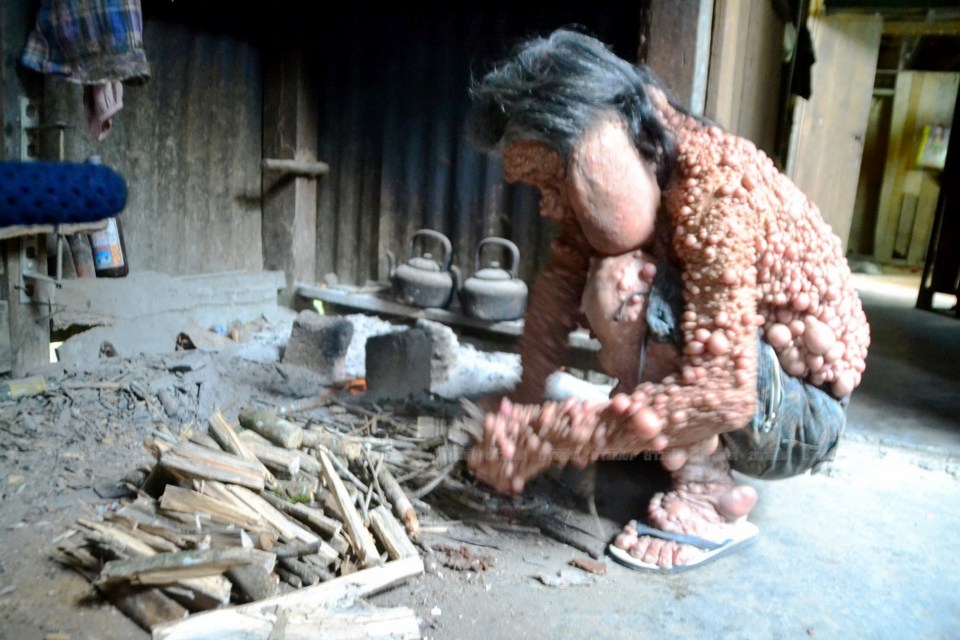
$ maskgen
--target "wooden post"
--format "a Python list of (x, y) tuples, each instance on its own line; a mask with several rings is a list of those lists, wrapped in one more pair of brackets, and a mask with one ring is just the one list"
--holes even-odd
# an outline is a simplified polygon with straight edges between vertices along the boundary
[[(13, 378), (25, 377), (31, 370), (49, 363), (50, 335), (50, 307), (46, 304), (53, 291), (51, 283), (30, 279), (21, 286), (21, 245), (29, 244), (31, 255), (30, 259), (36, 273), (42, 275), (46, 273), (46, 254), (44, 237), (36, 238), (13, 238), (3, 242), (2, 286), (4, 290), (9, 321), (9, 338), (10, 358), (9, 367), (0, 366), (0, 370), (9, 369)], [(22, 286), (27, 287), (28, 300), (21, 300)]]
[[(270, 170), (262, 173), (263, 213), (262, 234), (264, 270), (284, 270), (287, 284), (287, 296), (292, 299), (294, 282), (316, 282), (317, 182), (322, 174), (311, 176), (300, 174), (293, 175)], [(292, 47), (267, 56), (264, 66), (263, 131), (263, 153), (265, 159), (297, 161), (301, 163), (316, 163), (318, 139), (318, 100), (309, 61), (302, 48)]]
[(674, 0), (670, 2), (651, 2), (649, 7), (648, 32), (644, 49), (640, 54), (661, 80), (668, 84), (675, 98), (692, 111), (699, 114), (703, 113), (707, 90), (707, 81), (710, 59), (711, 34), (714, 0)]
[(845, 253), (853, 214), (883, 23), (881, 16), (824, 15), (809, 20), (817, 61), (812, 70), (813, 91), (810, 99), (799, 103), (795, 115), (794, 139), (787, 165), (787, 172), (798, 186), (819, 208), (826, 222), (842, 241)]
[(749, 139), (772, 157), (776, 156), (776, 136), (779, 117), (775, 98), (778, 94), (783, 68), (782, 55), (784, 26), (769, 0), (715, 0), (714, 16), (710, 47), (708, 83), (704, 114), (731, 132)]

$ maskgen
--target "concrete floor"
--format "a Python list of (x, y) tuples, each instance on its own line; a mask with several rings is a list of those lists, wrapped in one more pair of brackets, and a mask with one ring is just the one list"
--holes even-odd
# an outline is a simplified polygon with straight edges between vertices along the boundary
[[(849, 407), (849, 431), (835, 462), (819, 474), (772, 482), (749, 481), (760, 491), (761, 501), (751, 518), (762, 529), (757, 544), (716, 562), (679, 575), (655, 575), (633, 571), (611, 563), (607, 574), (589, 586), (547, 587), (533, 577), (539, 572), (557, 574), (576, 553), (568, 547), (534, 536), (495, 539), (497, 564), (480, 579), (450, 571), (428, 576), (380, 597), (383, 602), (412, 603), (434, 623), (424, 637), (453, 638), (547, 638), (570, 637), (625, 638), (960, 638), (960, 573), (954, 568), (960, 533), (960, 321), (946, 315), (914, 310), (915, 279), (907, 279), (905, 287), (866, 277), (861, 288), (874, 338), (865, 379)], [(601, 471), (598, 506), (607, 523), (617, 526), (626, 518), (641, 516), (650, 489), (636, 480), (644, 472), (633, 463), (618, 463)]]

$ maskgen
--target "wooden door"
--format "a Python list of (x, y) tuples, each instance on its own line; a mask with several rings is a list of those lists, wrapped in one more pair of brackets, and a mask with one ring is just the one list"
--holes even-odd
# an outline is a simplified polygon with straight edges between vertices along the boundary
[(949, 127), (960, 83), (959, 73), (901, 71), (897, 75), (888, 146), (879, 203), (875, 236), (874, 260), (883, 263), (898, 262), (913, 266), (922, 265), (939, 194), (938, 170), (918, 166), (917, 157), (925, 127), (939, 125)]
[(824, 218), (846, 247), (852, 220), (882, 29), (882, 20), (879, 16), (838, 15), (812, 17), (808, 24), (812, 36), (816, 61), (812, 68), (812, 93), (809, 100), (800, 100), (794, 116), (794, 133), (787, 165), (787, 172), (812, 201), (818, 205)]

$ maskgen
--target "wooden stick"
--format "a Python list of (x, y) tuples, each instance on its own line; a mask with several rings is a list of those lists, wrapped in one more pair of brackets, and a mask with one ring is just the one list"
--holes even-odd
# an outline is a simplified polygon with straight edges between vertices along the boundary
[(352, 546), (360, 561), (361, 566), (369, 566), (377, 563), (381, 560), (375, 542), (363, 522), (347, 490), (335, 469), (325, 450), (321, 449), (318, 453), (318, 457), (324, 479), (331, 491), (341, 513), (344, 517), (344, 526)]
[(288, 518), (263, 498), (240, 487), (228, 486), (227, 489), (251, 507), (280, 532), (281, 537), (289, 541), (298, 540), (309, 543), (319, 542), (319, 547), (316, 554), (331, 563), (339, 557), (338, 553), (317, 535), (301, 526)]
[(265, 486), (266, 471), (260, 463), (254, 464), (237, 456), (224, 452), (216, 452), (191, 443), (182, 442), (161, 454), (160, 465), (174, 473), (191, 479), (196, 478), (215, 480), (248, 488), (257, 491), (262, 491)]
[(363, 493), (366, 494), (369, 490), (368, 486), (359, 479), (349, 470), (348, 466), (338, 459), (338, 457), (329, 450), (323, 447), (319, 448), (327, 454), (329, 460), (336, 469), (339, 475)]
[(193, 550), (157, 554), (153, 556), (111, 561), (106, 563), (97, 580), (97, 585), (108, 585), (119, 582), (124, 582), (136, 585), (158, 585), (174, 583), (189, 579), (220, 575), (229, 568), (246, 564), (258, 563), (260, 559), (256, 554), (267, 553), (253, 549), (233, 548), (225, 549)]
[(258, 457), (239, 437), (234, 429), (218, 409), (208, 420), (208, 430), (211, 436), (222, 446), (223, 450), (238, 456), (264, 468), (266, 487), (272, 487), (276, 485), (276, 480)]
[(324, 515), (321, 511), (299, 503), (289, 503), (265, 491), (261, 496), (274, 507), (306, 524), (318, 532), (329, 538), (336, 536), (342, 530), (342, 523)]
[(393, 507), (394, 512), (404, 525), (408, 535), (415, 540), (419, 534), (419, 522), (413, 506), (402, 488), (390, 472), (386, 465), (382, 465), (378, 475), (378, 479), (383, 490)]
[(363, 452), (363, 446), (362, 442), (333, 434), (322, 428), (303, 430), (303, 438), (301, 446), (305, 448), (317, 449), (323, 446), (335, 454), (351, 462), (360, 458)]
[(291, 586), (297, 589), (301, 588), (303, 585), (300, 577), (283, 567), (277, 567), (275, 571), (279, 578)]
[(262, 566), (250, 564), (234, 567), (227, 571), (226, 576), (243, 596), (243, 602), (251, 602), (276, 596), (279, 592), (277, 575), (267, 570)]
[(321, 581), (319, 574), (306, 564), (297, 558), (291, 557), (286, 557), (278, 560), (279, 567), (299, 577), (303, 586), (312, 586), (317, 584)]
[(302, 428), (269, 412), (260, 410), (248, 405), (240, 410), (239, 419), (241, 425), (248, 429), (252, 429), (263, 436), (276, 445), (290, 449), (296, 449), (300, 447), (303, 439), (303, 432)]
[(214, 521), (236, 525), (243, 528), (252, 529), (264, 528), (266, 521), (251, 509), (240, 510), (221, 500), (173, 485), (168, 485), (160, 501), (160, 507), (165, 510), (189, 513), (201, 513), (209, 515)]
[[(93, 531), (87, 535), (88, 539), (109, 549), (122, 557), (147, 558), (155, 556), (156, 552), (147, 545), (134, 537), (115, 527), (101, 523), (94, 522), (80, 518), (77, 523), (89, 528)], [(224, 578), (219, 576), (211, 576), (178, 581), (179, 586), (189, 589), (194, 595), (192, 605), (201, 608), (210, 608), (229, 602), (231, 587), (230, 583)]]
[(277, 410), (278, 415), (282, 416), (318, 408), (324, 406), (330, 402), (331, 395), (329, 391), (313, 397), (301, 399), (280, 407)]
[(386, 506), (382, 505), (370, 511), (370, 517), (371, 527), (387, 552), (391, 560), (395, 560), (419, 555), (418, 551), (408, 537), (403, 527)]
[(411, 495), (415, 498), (422, 499), (431, 492), (450, 475), (456, 465), (452, 464), (449, 465), (428, 482), (418, 489)]
[(253, 455), (268, 468), (287, 478), (291, 478), (299, 472), (301, 467), (301, 456), (310, 458), (298, 450), (294, 451), (278, 447), (274, 445), (254, 431), (246, 430), (237, 435), (239, 440), (247, 449)]
[(351, 594), (361, 598), (380, 592), (410, 578), (423, 573), (423, 561), (419, 556), (389, 562), (381, 566), (366, 569), (311, 587), (297, 590), (287, 594), (243, 605), (195, 614), (183, 620), (161, 625), (153, 630), (153, 640), (195, 640), (228, 637), (232, 630), (235, 638), (245, 632), (242, 637), (267, 640), (277, 624), (291, 614), (322, 610), (328, 612), (332, 603), (345, 599)]
[[(136, 589), (125, 585), (119, 585), (114, 588), (106, 588), (98, 589), (103, 596), (125, 615), (148, 632), (161, 623), (184, 619), (189, 614), (185, 608), (159, 590), (151, 588), (147, 589), (140, 588)], [(100, 562), (84, 549), (79, 547), (73, 549), (59, 548), (54, 555), (54, 559), (72, 568), (92, 583), (95, 581), (100, 568)]]

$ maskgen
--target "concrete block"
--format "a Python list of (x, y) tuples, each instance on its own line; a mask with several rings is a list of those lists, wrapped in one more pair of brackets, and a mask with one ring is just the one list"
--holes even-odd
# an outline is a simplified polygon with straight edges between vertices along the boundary
[(347, 319), (331, 316), (323, 316), (312, 310), (304, 310), (299, 313), (292, 326), (291, 333), (282, 358), (283, 364), (294, 364), (311, 370), (333, 381), (345, 380), (345, 358), (354, 333), (354, 327)]
[(400, 399), (429, 393), (431, 384), (431, 365), (432, 345), (429, 335), (422, 329), (413, 328), (407, 331), (387, 334), (368, 338), (366, 344), (366, 365), (367, 397), (374, 399)]

